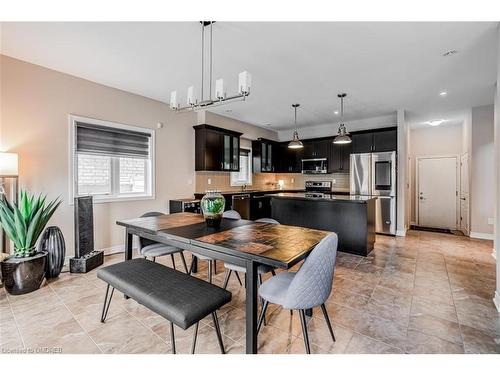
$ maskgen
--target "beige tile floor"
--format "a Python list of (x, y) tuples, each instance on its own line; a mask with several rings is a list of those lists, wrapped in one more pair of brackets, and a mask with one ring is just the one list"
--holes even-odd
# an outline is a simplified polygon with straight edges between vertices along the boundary
[[(326, 305), (338, 340), (332, 343), (320, 310), (316, 310), (308, 322), (312, 353), (500, 353), (500, 319), (492, 301), (495, 288), (495, 264), (491, 254), (493, 243), (451, 235), (412, 231), (404, 238), (378, 236), (374, 252), (367, 258), (338, 253), (333, 291)], [(105, 325), (98, 322), (106, 288), (93, 271), (85, 275), (62, 274), (58, 279), (45, 282), (40, 290), (24, 296), (10, 296), (0, 288), (0, 347), (2, 353), (26, 350), (61, 353), (170, 353), (169, 326), (165, 320), (131, 300), (125, 300), (119, 295), (114, 298)], [(304, 353), (299, 316), (270, 305), (267, 318), (268, 324), (259, 335), (259, 353)], [(229, 288), (233, 293), (233, 301), (218, 312), (225, 345), (228, 353), (244, 353), (245, 339), (244, 289), (232, 278)], [(196, 353), (218, 353), (217, 339), (210, 320), (206, 318), (201, 322)], [(192, 331), (176, 329), (178, 352), (187, 353), (191, 345)], [(122, 261), (123, 253), (106, 257), (105, 264)], [(222, 284), (223, 272), (219, 265), (219, 273), (215, 278), (215, 283)], [(198, 277), (206, 277), (206, 270), (202, 263)], [(170, 265), (169, 256), (160, 261)]]

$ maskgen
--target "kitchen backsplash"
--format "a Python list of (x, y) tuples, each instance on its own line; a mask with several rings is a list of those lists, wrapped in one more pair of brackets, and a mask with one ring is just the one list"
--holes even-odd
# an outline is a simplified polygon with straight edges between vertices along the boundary
[[(255, 189), (277, 189), (279, 180), (284, 180), (284, 189), (304, 189), (306, 180), (329, 180), (334, 181), (333, 186), (333, 191), (349, 191), (349, 174), (306, 175), (298, 173), (294, 174), (288, 173), (284, 174), (276, 173), (255, 173), (252, 178), (253, 180), (252, 185), (248, 188)], [(196, 172), (195, 181), (195, 192), (202, 193), (208, 190), (230, 191), (239, 189), (239, 187), (230, 185), (230, 172)], [(210, 178), (212, 184), (207, 184)]]

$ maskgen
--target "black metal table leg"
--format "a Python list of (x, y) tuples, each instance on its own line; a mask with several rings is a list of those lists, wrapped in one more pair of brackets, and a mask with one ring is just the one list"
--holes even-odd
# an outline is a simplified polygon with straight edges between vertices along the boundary
[(257, 264), (249, 260), (246, 265), (246, 354), (257, 354), (257, 308), (258, 304), (257, 299)]
[[(126, 229), (125, 242), (125, 261), (132, 259), (132, 251), (133, 239), (133, 235), (127, 230)], [(124, 298), (126, 299), (130, 298), (126, 295), (124, 295)]]
[(305, 311), (305, 315), (309, 317), (312, 317), (313, 315), (313, 309), (306, 309)]
[(198, 271), (197, 272), (198, 259), (194, 256), (192, 256), (191, 265), (191, 273), (197, 273)]

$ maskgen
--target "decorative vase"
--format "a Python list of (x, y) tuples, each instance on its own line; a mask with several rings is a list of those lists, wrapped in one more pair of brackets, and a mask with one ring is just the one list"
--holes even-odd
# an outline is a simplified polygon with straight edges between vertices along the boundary
[(51, 226), (46, 228), (39, 242), (38, 249), (39, 252), (46, 252), (48, 253), (46, 265), (46, 279), (58, 277), (64, 264), (66, 250), (64, 237), (60, 229), (56, 226)]
[(224, 211), (225, 205), (225, 199), (220, 192), (214, 191), (207, 191), (205, 195), (202, 197), (200, 205), (208, 227), (219, 227), (222, 219), (222, 215)]
[(17, 295), (25, 294), (39, 289), (44, 279), (47, 255), (46, 251), (29, 257), (25, 257), (19, 258), (15, 257), (11, 257), (5, 260), (0, 263), (1, 267), (2, 281), (8, 294)]

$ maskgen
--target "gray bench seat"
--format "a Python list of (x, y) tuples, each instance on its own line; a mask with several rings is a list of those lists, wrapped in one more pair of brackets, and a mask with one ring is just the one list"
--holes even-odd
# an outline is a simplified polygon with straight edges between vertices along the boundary
[[(97, 277), (108, 283), (108, 288), (103, 309), (102, 321), (104, 322), (111, 297), (106, 308), (106, 302), (110, 285), (114, 288), (168, 320), (171, 324), (173, 335), (173, 328), (172, 323), (183, 329), (187, 329), (212, 313), (220, 344), (221, 340), (215, 311), (227, 303), (231, 301), (231, 293), (219, 287), (199, 279), (145, 259), (135, 259), (111, 265), (98, 270)], [(175, 343), (172, 335), (172, 344), (175, 353)]]

